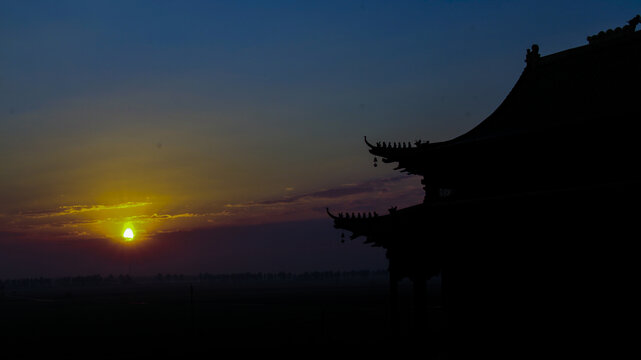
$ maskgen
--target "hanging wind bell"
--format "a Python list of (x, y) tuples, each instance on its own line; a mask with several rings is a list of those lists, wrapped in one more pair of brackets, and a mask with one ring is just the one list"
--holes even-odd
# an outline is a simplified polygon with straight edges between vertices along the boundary
[(378, 162), (377, 157), (374, 157), (373, 166), (376, 167), (378, 166)]
[(344, 243), (345, 241), (344, 237), (345, 239), (345, 234), (343, 233), (341, 233), (341, 243)]

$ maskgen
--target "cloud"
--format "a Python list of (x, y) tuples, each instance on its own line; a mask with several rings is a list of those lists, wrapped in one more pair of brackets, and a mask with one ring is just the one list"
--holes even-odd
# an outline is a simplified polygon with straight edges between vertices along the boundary
[(408, 179), (408, 176), (395, 176), (397, 177), (375, 179), (359, 183), (344, 184), (337, 187), (326, 189), (321, 189), (313, 192), (292, 196), (287, 196), (283, 198), (232, 204), (226, 204), (225, 207), (230, 208), (241, 208), (262, 207), (291, 204), (306, 200), (329, 199), (339, 199), (354, 195), (385, 192), (390, 192), (389, 186)]
[(120, 209), (124, 209), (145, 206), (152, 204), (151, 202), (128, 202), (112, 205), (105, 205), (101, 204), (93, 205), (64, 205), (54, 209), (35, 211), (24, 212), (20, 215), (31, 218), (43, 218), (57, 216), (63, 216), (92, 211), (96, 211)]
[[(218, 211), (207, 209), (200, 211), (193, 209), (185, 211), (147, 207), (151, 202), (128, 202), (110, 205), (101, 204), (91, 205), (64, 205), (54, 209), (36, 211), (20, 212), (15, 216), (4, 218), (12, 221), (1, 223), (3, 230), (10, 230), (28, 235), (34, 238), (45, 239), (67, 239), (108, 236), (112, 236), (123, 223), (134, 222), (142, 229), (146, 229), (150, 234), (159, 229), (193, 229), (214, 223), (218, 225), (221, 219), (233, 215), (229, 210), (225, 209)], [(120, 209), (140, 208), (135, 214), (118, 212)], [(103, 210), (111, 210), (116, 212), (100, 212)]]
[(181, 218), (187, 218), (208, 217), (225, 216), (229, 216), (233, 214), (228, 211), (224, 210), (219, 212), (193, 213), (187, 212), (189, 213), (169, 214), (159, 214), (155, 213), (150, 215), (140, 215), (126, 218), (132, 220), (171, 220)]
[(56, 220), (50, 219), (44, 219), (41, 217), (35, 218), (38, 220), (44, 220), (47, 222), (23, 223), (20, 226), (24, 229), (64, 228), (69, 227), (76, 227), (86, 225), (93, 225), (105, 223), (120, 223), (128, 221), (145, 222), (151, 222), (192, 218), (228, 216), (232, 215), (228, 210), (217, 212), (195, 213), (191, 212), (172, 214), (155, 213), (130, 216), (121, 216), (102, 218), (91, 218), (63, 217)]
[[(46, 238), (85, 238), (89, 236), (98, 237), (116, 233), (121, 223), (134, 222), (150, 236), (165, 231), (179, 231), (202, 228), (226, 226), (243, 226), (281, 222), (317, 219), (326, 217), (325, 206), (337, 211), (373, 211), (384, 212), (392, 206), (404, 207), (422, 202), (423, 196), (419, 177), (403, 175), (386, 178), (377, 178), (356, 183), (343, 184), (335, 186), (297, 194), (293, 190), (284, 192), (282, 196), (254, 201), (234, 203), (202, 208), (158, 208), (150, 202), (126, 202), (115, 204), (76, 204), (60, 206), (54, 209), (20, 212), (14, 216), (0, 218), (0, 224), (4, 229)], [(117, 210), (136, 208), (136, 213), (122, 213)]]
[(414, 205), (422, 202), (424, 195), (419, 177), (403, 175), (389, 178), (381, 178), (350, 184), (344, 184), (333, 187), (296, 195), (290, 195), (258, 201), (226, 204), (225, 208), (234, 215), (217, 224), (251, 224), (270, 223), (286, 221), (296, 221), (326, 218), (325, 207), (341, 211), (377, 211), (381, 213), (394, 206), (403, 207)]

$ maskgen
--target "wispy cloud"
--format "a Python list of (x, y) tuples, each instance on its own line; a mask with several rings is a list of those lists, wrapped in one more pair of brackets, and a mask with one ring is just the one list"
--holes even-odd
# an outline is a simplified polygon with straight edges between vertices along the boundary
[(144, 206), (152, 204), (151, 202), (127, 202), (118, 204), (110, 205), (99, 204), (93, 205), (64, 205), (54, 209), (24, 212), (20, 215), (31, 218), (42, 218), (58, 216), (62, 216), (93, 211), (124, 209)]
[[(403, 175), (386, 178), (377, 178), (356, 183), (343, 184), (298, 194), (292, 190), (284, 192), (283, 196), (247, 202), (229, 203), (221, 206), (200, 208), (173, 207), (169, 205), (159, 207), (149, 202), (126, 202), (115, 204), (83, 204), (65, 205), (52, 209), (19, 212), (13, 216), (2, 218), (5, 228), (22, 233), (29, 233), (48, 238), (82, 237), (86, 238), (85, 232), (93, 237), (108, 236), (118, 236), (120, 225), (130, 221), (136, 224), (139, 230), (151, 236), (156, 233), (163, 232), (182, 231), (204, 227), (210, 227), (260, 224), (321, 218), (326, 216), (324, 209), (329, 207), (338, 211), (374, 211), (383, 212), (393, 206), (408, 206), (421, 202), (423, 195), (419, 177)], [(117, 210), (137, 208), (135, 212)]]
[(403, 175), (389, 178), (379, 178), (357, 183), (345, 184), (301, 194), (284, 195), (283, 197), (250, 202), (226, 204), (225, 208), (233, 214), (225, 222), (237, 224), (241, 221), (245, 224), (252, 224), (304, 220), (327, 217), (325, 210), (326, 206), (340, 211), (374, 211), (383, 212), (394, 206), (404, 207), (420, 203), (424, 195), (419, 177)]
[(188, 218), (209, 217), (224, 216), (228, 216), (232, 215), (229, 211), (223, 210), (225, 211), (215, 212), (194, 213), (186, 212), (188, 213), (170, 214), (159, 214), (155, 213), (150, 215), (140, 215), (136, 216), (128, 217), (128, 219), (133, 220), (170, 220), (182, 218)]
[(338, 199), (360, 194), (379, 193), (390, 192), (390, 186), (394, 184), (408, 179), (408, 176), (395, 176), (397, 177), (387, 178), (375, 179), (359, 183), (344, 184), (337, 187), (326, 189), (321, 189), (313, 192), (290, 196), (286, 196), (282, 198), (231, 204), (226, 204), (225, 207), (230, 208), (241, 208), (264, 207), (291, 204), (307, 200), (308, 201), (323, 199), (331, 200), (332, 199)]

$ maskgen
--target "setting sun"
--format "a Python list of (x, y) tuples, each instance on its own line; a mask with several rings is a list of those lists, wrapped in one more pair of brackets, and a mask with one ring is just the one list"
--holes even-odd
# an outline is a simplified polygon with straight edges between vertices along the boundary
[(133, 240), (134, 236), (134, 234), (131, 228), (128, 228), (124, 231), (123, 236), (126, 240), (126, 241), (130, 241)]

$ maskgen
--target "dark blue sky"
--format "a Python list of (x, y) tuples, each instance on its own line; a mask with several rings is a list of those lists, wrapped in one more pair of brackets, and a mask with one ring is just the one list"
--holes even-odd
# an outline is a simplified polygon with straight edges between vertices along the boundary
[[(3, 49), (0, 65), (2, 72), (2, 108), (19, 112), (40, 109), (77, 96), (103, 97), (114, 93), (156, 90), (140, 107), (163, 104), (165, 108), (238, 111), (238, 107), (260, 110), (269, 109), (282, 119), (285, 107), (296, 114), (322, 112), (323, 119), (310, 127), (331, 126), (335, 132), (361, 131), (367, 125), (372, 136), (390, 132), (394, 121), (415, 128), (429, 137), (443, 138), (455, 135), (480, 121), (505, 95), (523, 68), (523, 50), (536, 41), (544, 54), (584, 44), (586, 35), (623, 24), (640, 10), (636, 1), (339, 1), (28, 1), (3, 1), (1, 7), (0, 39)], [(284, 119), (278, 124), (291, 125), (292, 119)], [(407, 136), (404, 130), (393, 135)]]

